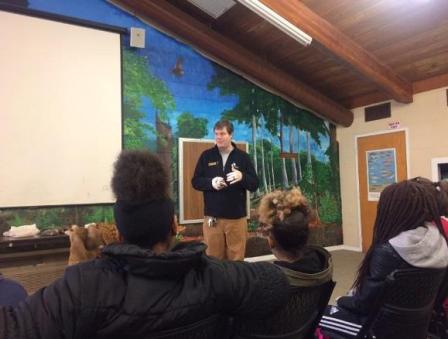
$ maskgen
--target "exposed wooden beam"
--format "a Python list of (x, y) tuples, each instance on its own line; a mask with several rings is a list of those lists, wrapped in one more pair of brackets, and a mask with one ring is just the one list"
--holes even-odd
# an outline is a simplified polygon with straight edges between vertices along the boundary
[(435, 89), (448, 86), (448, 73), (436, 76), (426, 79), (413, 82), (413, 91), (414, 93), (418, 93)]
[(205, 54), (263, 85), (267, 88), (279, 94), (290, 101), (304, 105), (323, 117), (339, 125), (350, 126), (353, 120), (353, 113), (349, 110), (283, 71), (263, 59), (240, 45), (195, 20), (191, 17), (170, 4), (164, 0), (143, 0), (139, 1), (125, 0), (111, 0), (111, 2), (145, 20), (198, 49)]
[[(344, 106), (349, 109), (370, 105), (385, 101), (392, 100), (391, 96), (386, 94), (382, 92), (373, 92), (368, 94), (345, 98), (338, 101)], [(415, 94), (439, 88), (448, 86), (448, 73), (413, 82), (412, 85), (414, 95)]]
[(341, 99), (340, 101), (346, 108), (351, 109), (355, 108), (369, 105), (390, 100), (392, 99), (390, 96), (382, 92), (373, 92), (363, 95), (362, 95), (351, 97)]
[(375, 83), (383, 90), (394, 98), (397, 102), (408, 103), (412, 102), (412, 84), (403, 79), (390, 68), (386, 65), (382, 64), (375, 56), (367, 51), (334, 26), (311, 10), (299, 0), (259, 0), (264, 4), (306, 33), (336, 56)]

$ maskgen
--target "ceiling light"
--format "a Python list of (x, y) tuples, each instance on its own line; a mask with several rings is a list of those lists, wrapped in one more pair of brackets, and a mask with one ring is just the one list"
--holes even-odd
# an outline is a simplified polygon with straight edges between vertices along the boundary
[(238, 0), (238, 2), (251, 10), (291, 37), (296, 40), (303, 45), (306, 46), (310, 45), (312, 41), (312, 37), (307, 34), (281, 16), (258, 0)]
[(191, 3), (212, 17), (216, 19), (219, 17), (236, 4), (236, 2), (232, 0), (212, 0), (214, 1), (206, 0), (187, 0)]

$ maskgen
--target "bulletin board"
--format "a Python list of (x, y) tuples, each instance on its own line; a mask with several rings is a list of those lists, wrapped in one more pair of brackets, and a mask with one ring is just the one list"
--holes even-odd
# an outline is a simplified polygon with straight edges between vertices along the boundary
[[(180, 224), (203, 223), (204, 210), (203, 193), (194, 189), (191, 182), (197, 162), (202, 152), (214, 146), (215, 140), (205, 139), (179, 138), (179, 209), (180, 207), (179, 220)], [(247, 142), (235, 142), (238, 148), (247, 152), (249, 150)], [(249, 205), (250, 207), (249, 193), (247, 193), (247, 202), (248, 216), (249, 214)]]

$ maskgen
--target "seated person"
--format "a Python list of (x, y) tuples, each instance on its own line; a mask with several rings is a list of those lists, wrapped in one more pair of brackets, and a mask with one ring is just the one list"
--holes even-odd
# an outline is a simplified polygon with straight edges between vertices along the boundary
[(275, 191), (264, 196), (261, 201), (258, 210), (260, 222), (264, 225), (269, 245), (273, 253), (278, 260), (273, 262), (282, 269), (289, 279), (290, 285), (302, 287), (320, 285), (331, 280), (333, 267), (330, 254), (322, 247), (306, 245), (308, 240), (309, 230), (309, 224), (311, 212), (306, 199), (298, 188), (294, 188), (289, 191)]
[(381, 194), (377, 208), (377, 214), (373, 231), (373, 241), (362, 262), (358, 271), (357, 277), (353, 285), (352, 295), (340, 297), (337, 301), (338, 308), (328, 307), (325, 315), (353, 322), (357, 322), (369, 313), (370, 308), (384, 285), (386, 277), (396, 269), (415, 268), (427, 269), (432, 268), (443, 268), (448, 266), (448, 247), (441, 223), (437, 198), (438, 190), (434, 186), (415, 180), (407, 180), (387, 186)]
[[(278, 260), (273, 262), (284, 272), (288, 278), (290, 286), (294, 287), (290, 300), (286, 306), (267, 318), (260, 318), (256, 320), (242, 321), (238, 322), (238, 332), (246, 334), (267, 335), (278, 335), (298, 331), (309, 322), (310, 318), (315, 316), (315, 311), (319, 309), (323, 290), (318, 287), (324, 284), (332, 279), (332, 262), (330, 254), (323, 247), (307, 245), (309, 230), (309, 222), (311, 211), (305, 198), (297, 187), (287, 191), (275, 191), (264, 196), (261, 201), (258, 209), (259, 219), (273, 253)], [(310, 331), (312, 328), (307, 328), (303, 331)]]
[(10, 279), (5, 278), (0, 272), (0, 306), (16, 306), (20, 301), (25, 300), (28, 294), (22, 285), (15, 281)]
[(289, 296), (287, 279), (280, 269), (269, 263), (222, 262), (206, 256), (204, 243), (173, 244), (176, 226), (173, 202), (168, 198), (169, 182), (167, 172), (158, 157), (147, 151), (123, 151), (115, 164), (111, 187), (117, 199), (114, 208), (115, 220), (122, 242), (104, 246), (100, 258), (67, 267), (63, 277), (29, 297), (16, 308), (0, 307), (0, 338), (148, 338), (155, 332), (185, 326), (218, 314), (228, 314), (234, 316), (264, 316), (286, 303)]

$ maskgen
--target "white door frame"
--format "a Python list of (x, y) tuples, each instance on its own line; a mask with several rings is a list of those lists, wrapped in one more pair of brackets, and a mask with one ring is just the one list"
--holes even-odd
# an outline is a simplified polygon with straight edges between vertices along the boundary
[(398, 128), (400, 129), (386, 130), (382, 130), (370, 133), (362, 134), (354, 136), (355, 148), (355, 159), (356, 169), (355, 173), (356, 187), (356, 192), (357, 202), (356, 206), (357, 210), (358, 230), (358, 238), (359, 248), (362, 252), (362, 226), (361, 221), (360, 198), (359, 175), (358, 152), (358, 139), (362, 137), (374, 136), (379, 135), (400, 132), (404, 131), (405, 133), (406, 162), (407, 168), (407, 178), (410, 178), (410, 160), (409, 137), (409, 132), (408, 128)]

